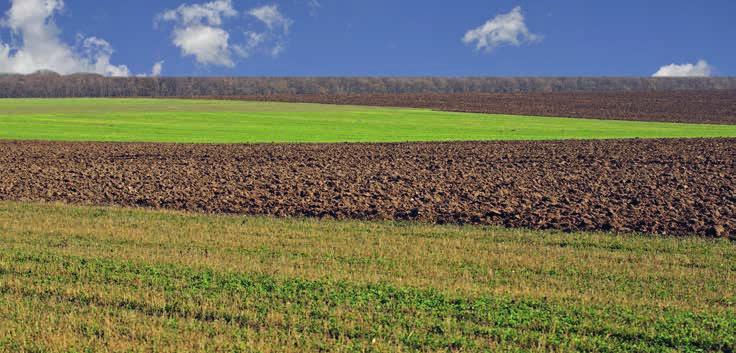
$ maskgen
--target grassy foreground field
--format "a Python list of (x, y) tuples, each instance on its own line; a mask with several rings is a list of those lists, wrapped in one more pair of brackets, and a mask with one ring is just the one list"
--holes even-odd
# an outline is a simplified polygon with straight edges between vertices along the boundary
[(590, 234), (563, 234), (476, 227), (441, 226), (409, 223), (351, 222), (196, 215), (111, 208), (95, 208), (1, 202), (0, 211), (0, 351), (150, 351), (281, 351), (467, 351), (490, 350), (519, 351), (733, 351), (736, 347), (736, 247), (727, 241)]
[(288, 103), (159, 99), (2, 99), (0, 103), (0, 139), (73, 141), (167, 142), (222, 143), (305, 142), (391, 142), (414, 141), (526, 140), (619, 138), (736, 137), (736, 126), (539, 117), (440, 112), (430, 110)]

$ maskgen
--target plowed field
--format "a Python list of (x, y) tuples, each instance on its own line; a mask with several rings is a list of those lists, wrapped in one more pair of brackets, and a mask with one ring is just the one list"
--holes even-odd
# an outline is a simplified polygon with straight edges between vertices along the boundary
[(417, 220), (435, 223), (466, 223), (542, 229), (631, 231), (675, 235), (736, 236), (736, 139), (690, 140), (628, 140), (606, 141), (370, 144), (228, 145), (18, 142), (0, 142), (0, 200), (34, 200), (176, 209), (200, 212), (369, 219)]
[(366, 94), (322, 95), (280, 95), (233, 97), (231, 99), (362, 105), (426, 108), (438, 110), (480, 113), (567, 117), (606, 119), (696, 123), (736, 124), (736, 90), (704, 90), (698, 91), (631, 92), (571, 92), (549, 93), (469, 93), (447, 94)]

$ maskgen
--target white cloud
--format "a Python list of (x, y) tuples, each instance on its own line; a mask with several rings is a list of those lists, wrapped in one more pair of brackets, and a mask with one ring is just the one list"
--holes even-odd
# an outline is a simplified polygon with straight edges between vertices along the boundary
[(511, 12), (504, 14), (500, 14), (489, 20), (484, 24), (474, 29), (467, 31), (462, 40), (466, 44), (470, 44), (474, 42), (477, 50), (484, 50), (488, 52), (492, 51), (499, 46), (506, 45), (520, 46), (522, 44), (540, 41), (542, 37), (536, 34), (531, 33), (527, 27), (523, 16), (521, 7), (515, 7)]
[(251, 32), (246, 32), (247, 40), (247, 47), (252, 48), (254, 48), (258, 46), (265, 41), (265, 34), (261, 33)]
[(657, 72), (653, 74), (653, 77), (708, 77), (712, 75), (713, 69), (705, 60), (700, 60), (695, 64), (690, 63), (682, 64), (672, 64), (661, 67)]
[(214, 26), (222, 26), (222, 17), (230, 17), (237, 16), (238, 13), (232, 6), (231, 0), (217, 0), (212, 2), (201, 4), (182, 4), (177, 8), (172, 10), (168, 10), (159, 15), (159, 20), (171, 21), (175, 21), (185, 26), (198, 25), (205, 23)]
[[(282, 14), (279, 10), (277, 5), (267, 5), (251, 9), (248, 13), (249, 14), (264, 24), (267, 30), (261, 33), (251, 32), (246, 32), (247, 40), (246, 48), (248, 52), (252, 51), (261, 46), (265, 52), (274, 57), (279, 56), (286, 48), (286, 40), (293, 21)], [(320, 3), (316, 2), (317, 6)]]
[(245, 39), (233, 39), (233, 35), (225, 27), (226, 19), (239, 16), (241, 14), (233, 8), (231, 0), (216, 0), (201, 4), (183, 4), (175, 9), (167, 10), (156, 16), (156, 25), (162, 22), (170, 22), (174, 24), (172, 35), (172, 43), (181, 50), (182, 55), (194, 57), (197, 63), (205, 65), (212, 65), (228, 67), (234, 67), (236, 57), (246, 58), (259, 51), (275, 56), (281, 53), (285, 47), (285, 41), (293, 21), (282, 14), (279, 10), (277, 5), (267, 5), (247, 10), (247, 17), (260, 22), (265, 28), (263, 32), (249, 31), (243, 32)]
[(111, 76), (129, 76), (131, 71), (124, 65), (111, 65), (111, 57), (114, 51), (111, 45), (103, 39), (92, 37), (87, 38), (79, 37), (79, 45), (73, 47), (63, 42), (60, 38), (61, 31), (54, 22), (54, 14), (64, 9), (64, 0), (11, 0), (11, 7), (0, 22), (0, 26), (7, 28), (19, 39), (19, 45), (4, 43), (0, 42), (0, 72), (28, 74), (41, 70), (50, 70), (63, 74), (85, 72)]
[(293, 22), (291, 19), (287, 18), (280, 13), (277, 5), (268, 5), (260, 7), (251, 9), (249, 12), (250, 15), (256, 18), (265, 24), (271, 30), (280, 28), (284, 34), (288, 34), (289, 28)]
[(234, 62), (232, 58), (232, 49), (229, 42), (230, 34), (222, 26), (224, 18), (237, 16), (238, 12), (232, 7), (231, 0), (218, 0), (202, 4), (182, 4), (176, 9), (165, 11), (157, 16), (157, 21), (167, 21), (176, 23), (173, 32), (173, 44), (179, 48), (184, 56), (194, 56), (197, 62), (204, 65), (216, 65), (228, 67), (234, 67)]
[(94, 58), (94, 70), (90, 71), (108, 76), (119, 77), (126, 77), (130, 75), (128, 68), (124, 65), (117, 66), (110, 64), (110, 59), (114, 51), (113, 50), (111, 45), (105, 40), (95, 37), (90, 37), (83, 40), (82, 45), (83, 50), (88, 58)]
[(174, 29), (173, 43), (181, 50), (183, 55), (188, 56), (194, 56), (197, 62), (207, 65), (217, 65), (229, 67), (233, 67), (234, 63), (231, 57), (231, 49), (229, 45), (229, 33), (221, 28), (202, 25), (198, 25)]
[[(150, 77), (157, 77), (161, 76), (161, 75), (163, 68), (164, 61), (159, 61), (154, 64), (151, 70)], [(149, 74), (141, 73), (143, 74), (137, 74), (136, 77), (140, 77), (142, 78), (149, 77)]]
[(158, 62), (157, 62), (153, 65), (151, 75), (153, 77), (157, 77), (161, 76), (163, 68), (164, 61), (160, 61)]
[(234, 48), (237, 54), (242, 57), (246, 58), (250, 56), (252, 51), (253, 51), (264, 43), (266, 39), (266, 34), (249, 31), (245, 32), (246, 39), (244, 44), (235, 46)]

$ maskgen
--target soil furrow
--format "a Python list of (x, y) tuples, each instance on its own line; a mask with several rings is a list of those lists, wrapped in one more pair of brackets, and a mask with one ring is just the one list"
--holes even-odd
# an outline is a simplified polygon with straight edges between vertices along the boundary
[(629, 140), (536, 142), (464, 142), (460, 143), (204, 145), (180, 144), (16, 142), (0, 142), (0, 200), (43, 201), (175, 209), (199, 212), (366, 219), (371, 220), (414, 220), (437, 223), (477, 224), (571, 231), (619, 231), (677, 235), (736, 236), (736, 139), (694, 139), (690, 140)]

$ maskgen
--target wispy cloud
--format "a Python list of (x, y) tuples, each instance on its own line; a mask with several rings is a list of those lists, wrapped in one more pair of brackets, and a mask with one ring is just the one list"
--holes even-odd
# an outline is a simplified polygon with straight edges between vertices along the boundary
[(163, 69), (163, 64), (166, 62), (162, 61), (158, 61), (160, 62), (157, 62), (153, 65), (151, 75), (153, 77), (157, 77), (161, 76)]
[(468, 45), (474, 43), (477, 50), (483, 50), (489, 53), (500, 46), (505, 45), (519, 46), (523, 44), (537, 42), (542, 40), (541, 36), (530, 32), (525, 22), (521, 7), (515, 7), (511, 12), (499, 15), (487, 21), (482, 25), (476, 28), (469, 30), (461, 40)]
[(690, 63), (680, 64), (671, 64), (663, 66), (655, 73), (654, 72), (653, 77), (708, 77), (712, 75), (713, 71), (713, 67), (704, 60), (700, 60), (695, 64)]
[(277, 5), (268, 5), (254, 8), (249, 11), (249, 14), (264, 23), (270, 30), (279, 29), (288, 35), (290, 25), (294, 22), (280, 13)]
[(279, 56), (286, 48), (286, 44), (291, 26), (294, 21), (283, 15), (279, 10), (277, 5), (266, 5), (249, 10), (248, 14), (259, 21), (265, 26), (266, 30), (261, 32), (247, 32), (248, 40), (247, 48), (249, 52), (260, 49), (275, 57)]
[(316, 16), (318, 12), (321, 8), (322, 6), (319, 0), (307, 0), (307, 5), (309, 8), (309, 12), (311, 16)]
[(176, 8), (165, 11), (156, 16), (155, 25), (168, 21), (174, 24), (172, 35), (172, 43), (179, 48), (183, 56), (192, 56), (198, 64), (228, 67), (235, 67), (237, 58), (247, 58), (257, 51), (262, 51), (275, 56), (282, 51), (291, 26), (293, 21), (280, 12), (277, 5), (269, 5), (253, 8), (243, 14), (246, 20), (250, 19), (263, 25), (266, 29), (260, 32), (254, 31), (243, 31), (244, 39), (235, 39), (230, 30), (224, 26), (227, 19), (240, 17), (241, 13), (234, 8), (231, 0), (217, 0), (199, 4), (183, 4)]

